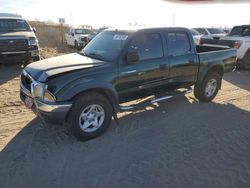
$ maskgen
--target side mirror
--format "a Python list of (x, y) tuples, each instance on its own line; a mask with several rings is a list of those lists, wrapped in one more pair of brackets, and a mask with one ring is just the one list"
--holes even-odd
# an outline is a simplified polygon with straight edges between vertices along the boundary
[(74, 33), (71, 33), (72, 36), (74, 36)]
[(135, 62), (139, 61), (139, 55), (137, 51), (132, 51), (134, 52), (128, 52), (126, 58), (127, 65), (128, 64), (133, 64)]
[(32, 29), (35, 34), (36, 32), (37, 31), (35, 27), (32, 28)]

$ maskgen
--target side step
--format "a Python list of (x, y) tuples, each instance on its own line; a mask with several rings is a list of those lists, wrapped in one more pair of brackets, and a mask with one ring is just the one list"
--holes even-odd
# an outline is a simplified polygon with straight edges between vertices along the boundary
[(151, 99), (148, 100), (150, 101), (143, 101), (138, 103), (134, 105), (128, 106), (119, 106), (119, 110), (123, 111), (127, 111), (132, 110), (136, 108), (145, 106), (156, 103), (162, 101), (166, 100), (182, 95), (187, 94), (192, 92), (192, 88), (190, 88), (192, 87), (188, 88), (182, 91), (176, 90), (177, 91), (168, 92), (163, 95), (159, 96), (160, 95), (151, 98)]

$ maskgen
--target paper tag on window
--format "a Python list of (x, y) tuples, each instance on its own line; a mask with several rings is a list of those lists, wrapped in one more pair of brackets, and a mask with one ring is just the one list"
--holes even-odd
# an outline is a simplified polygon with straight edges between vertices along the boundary
[(113, 40), (126, 40), (128, 37), (128, 35), (125, 35), (115, 34), (113, 38)]

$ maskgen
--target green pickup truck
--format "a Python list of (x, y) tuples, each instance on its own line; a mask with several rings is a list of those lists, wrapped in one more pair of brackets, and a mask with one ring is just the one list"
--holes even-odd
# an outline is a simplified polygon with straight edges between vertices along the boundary
[(171, 98), (175, 96), (175, 90), (181, 88), (185, 91), (190, 91), (190, 87), (194, 85), (194, 94), (197, 99), (202, 102), (209, 102), (214, 98), (221, 87), (221, 82), (224, 72), (233, 70), (235, 65), (236, 57), (236, 50), (234, 49), (209, 46), (195, 46), (190, 31), (185, 28), (145, 28), (136, 30), (128, 29), (124, 30), (116, 29), (109, 29), (104, 31), (99, 34), (79, 53), (75, 53), (52, 58), (36, 62), (29, 65), (23, 70), (21, 77), (20, 96), (25, 105), (30, 108), (39, 116), (43, 119), (56, 123), (68, 122), (74, 135), (80, 140), (87, 140), (101, 135), (107, 128), (111, 122), (112, 116), (116, 119), (116, 112), (123, 110), (130, 110), (137, 106), (122, 106), (123, 103), (148, 96), (153, 96), (151, 102), (154, 103)]

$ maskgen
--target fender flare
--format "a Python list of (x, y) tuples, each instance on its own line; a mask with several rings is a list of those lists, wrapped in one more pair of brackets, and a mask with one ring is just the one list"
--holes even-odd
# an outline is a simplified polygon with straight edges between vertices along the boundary
[(112, 84), (103, 82), (91, 82), (89, 83), (81, 83), (71, 86), (67, 87), (67, 90), (62, 91), (57, 93), (58, 101), (73, 101), (74, 97), (75, 97), (81, 93), (91, 91), (101, 92), (104, 96), (105, 95), (112, 104), (115, 109), (119, 104), (119, 97), (117, 92)]
[(210, 71), (214, 71), (218, 72), (221, 76), (222, 77), (224, 73), (224, 67), (222, 63), (214, 63), (216, 64), (212, 64), (212, 65), (207, 67), (203, 67), (202, 70), (200, 69), (196, 83), (197, 84), (201, 84), (204, 79), (206, 76)]

